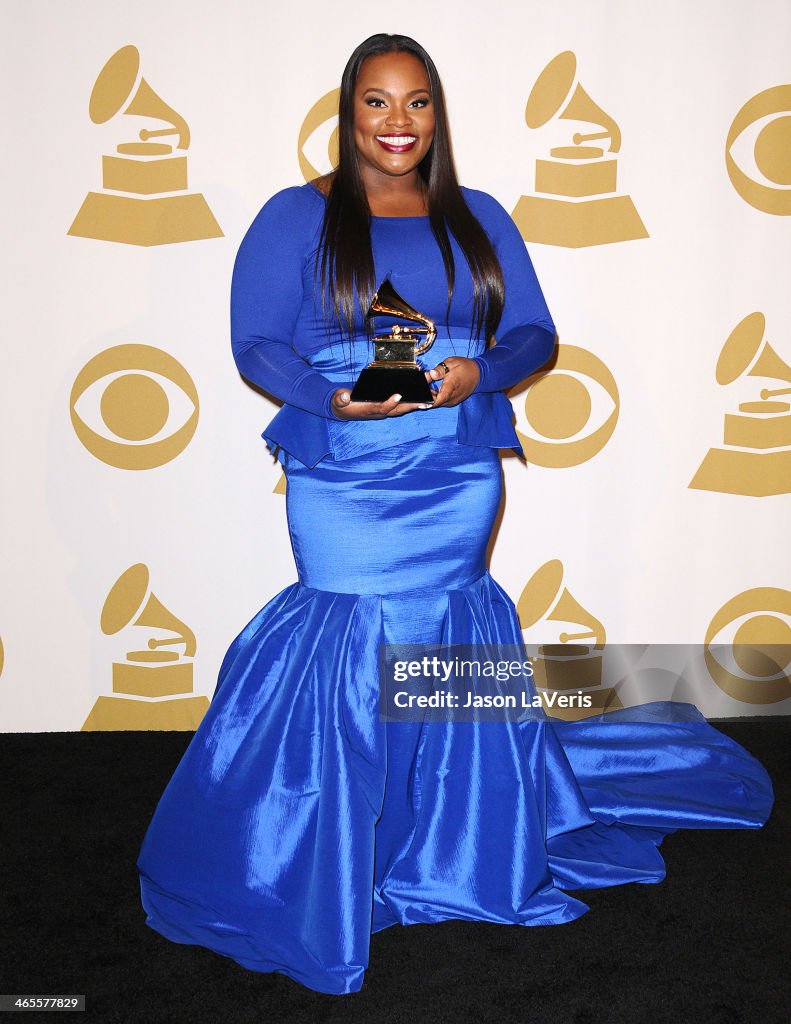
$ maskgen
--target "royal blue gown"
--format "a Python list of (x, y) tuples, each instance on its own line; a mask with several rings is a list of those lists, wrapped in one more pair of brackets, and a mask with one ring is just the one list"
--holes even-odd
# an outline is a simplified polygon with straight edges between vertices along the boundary
[[(359, 339), (351, 352), (324, 317), (314, 291), (315, 258), (325, 199), (311, 184), (278, 192), (260, 211), (241, 244), (234, 270), (231, 305), (233, 354), (242, 374), (287, 402), (262, 434), (287, 476), (286, 509), (298, 580), (270, 599), (231, 643), (221, 665), (212, 702), (156, 807), (137, 860), (146, 924), (174, 942), (203, 945), (258, 972), (280, 972), (320, 992), (345, 994), (362, 988), (372, 933), (387, 927), (454, 919), (546, 926), (571, 921), (589, 908), (567, 891), (664, 878), (659, 843), (680, 827), (757, 828), (766, 820), (772, 805), (772, 785), (763, 767), (744, 749), (717, 731), (691, 705), (648, 705), (642, 720), (566, 723), (540, 716), (521, 722), (384, 721), (379, 716), (378, 652), (380, 643), (511, 644), (522, 642), (514, 603), (487, 571), (485, 554), (501, 496), (500, 448), (520, 449), (507, 397), (501, 391), (544, 364), (551, 354), (555, 329), (522, 239), (506, 211), (488, 194), (464, 188), (464, 198), (495, 244), (505, 277), (506, 303), (493, 350), (470, 338), (473, 287), (465, 259), (453, 240), (457, 283), (448, 313), (445, 269), (427, 217), (371, 218), (371, 234), (377, 282), (389, 274), (398, 293), (439, 325), (427, 367), (452, 354), (476, 357), (482, 374), (478, 389), (462, 404), (376, 421), (341, 421), (329, 407), (334, 388), (351, 384), (370, 357), (358, 304)], [(535, 568), (528, 551), (525, 573)]]

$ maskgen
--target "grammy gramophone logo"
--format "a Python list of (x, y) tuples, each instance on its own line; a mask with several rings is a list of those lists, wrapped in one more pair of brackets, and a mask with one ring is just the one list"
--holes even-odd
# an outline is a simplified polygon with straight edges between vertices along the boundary
[(174, 459), (186, 448), (196, 431), (199, 415), (199, 399), (195, 383), (181, 363), (162, 349), (142, 344), (124, 344), (98, 352), (77, 374), (69, 397), (69, 411), (73, 428), (80, 441), (92, 455), (109, 465), (128, 470), (145, 470), (161, 466)]
[(590, 351), (574, 345), (557, 345), (555, 361), (548, 372), (541, 372), (530, 382), (522, 404), (519, 395), (513, 395), (517, 409), (517, 431), (527, 462), (549, 468), (566, 468), (584, 463), (600, 452), (612, 436), (619, 417), (620, 397), (615, 379), (607, 366)]
[(766, 323), (763, 313), (753, 312), (737, 324), (724, 344), (716, 365), (717, 384), (743, 389), (755, 377), (766, 379), (773, 387), (754, 388), (758, 394), (738, 403), (737, 411), (724, 414), (723, 447), (711, 447), (688, 487), (696, 489), (760, 497), (791, 492), (791, 402), (779, 396), (791, 396), (791, 368), (775, 351), (766, 338)]
[(196, 651), (195, 634), (151, 592), (148, 566), (138, 563), (128, 568), (117, 580), (108, 594), (101, 612), (101, 630), (107, 636), (118, 636), (121, 643), (133, 646), (112, 663), (112, 696), (99, 696), (83, 726), (81, 731), (116, 730), (195, 730), (209, 707), (208, 697), (193, 695), (193, 661)]
[[(186, 151), (190, 144), (190, 130), (184, 118), (157, 95), (140, 73), (140, 56), (136, 47), (128, 44), (113, 54), (99, 73), (90, 96), (89, 115), (94, 124), (103, 124), (120, 115), (145, 119), (136, 139), (119, 142), (115, 153), (102, 156), (102, 192), (89, 192), (69, 230), (69, 235), (144, 246), (151, 246), (224, 236), (202, 194), (188, 192)], [(150, 127), (151, 119), (167, 127)]]
[[(728, 132), (725, 149), (726, 169), (731, 182), (742, 199), (761, 212), (777, 215), (791, 215), (791, 83), (769, 88), (752, 97), (737, 113)], [(751, 150), (753, 168), (743, 169), (733, 152), (739, 148), (737, 141), (743, 134), (747, 136), (747, 151)], [(758, 126), (753, 139), (749, 139), (749, 130), (754, 125)]]
[[(614, 688), (602, 686), (602, 665), (606, 636), (603, 624), (577, 601), (563, 584), (564, 568), (560, 559), (553, 559), (541, 566), (527, 582), (517, 603), (517, 612), (521, 628), (526, 631), (539, 624), (544, 631), (546, 622), (565, 623), (568, 628), (559, 632), (557, 643), (542, 643), (538, 645), (536, 659), (533, 665), (536, 688), (545, 700), (547, 713), (557, 717), (576, 719), (622, 708), (622, 704)], [(580, 691), (591, 699), (588, 707), (572, 706), (567, 708), (547, 702), (547, 694), (552, 691)]]
[[(324, 95), (311, 107), (303, 120), (298, 136), (297, 153), (300, 169), (305, 181), (309, 182), (336, 167), (338, 163), (339, 153), (337, 119), (340, 90), (335, 88)], [(320, 142), (317, 152), (313, 153), (314, 135), (320, 136), (323, 129), (326, 136), (325, 145), (322, 147)]]
[(621, 147), (621, 132), (615, 120), (593, 101), (577, 79), (577, 61), (573, 51), (564, 51), (552, 59), (541, 72), (532, 89), (526, 105), (525, 120), (530, 129), (540, 129), (553, 121), (574, 122), (589, 130), (570, 132), (570, 144), (550, 148), (548, 157), (537, 159), (535, 171), (535, 194), (520, 197), (512, 215), (526, 241), (575, 248), (649, 237), (630, 195), (617, 194), (617, 156)]
[[(704, 644), (705, 660), (708, 671), (716, 685), (735, 700), (752, 704), (774, 704), (791, 697), (791, 592), (777, 587), (757, 587), (742, 592), (729, 599), (714, 615), (706, 631)], [(718, 633), (726, 638), (717, 640)]]

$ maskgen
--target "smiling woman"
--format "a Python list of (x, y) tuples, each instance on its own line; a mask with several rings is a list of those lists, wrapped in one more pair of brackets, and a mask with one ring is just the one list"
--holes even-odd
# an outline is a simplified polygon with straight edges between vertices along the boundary
[[(514, 603), (487, 571), (486, 552), (501, 498), (500, 448), (521, 450), (505, 390), (546, 364), (554, 348), (554, 325), (522, 239), (506, 210), (489, 194), (459, 185), (452, 161), (442, 88), (434, 63), (414, 39), (377, 34), (356, 48), (343, 73), (339, 111), (339, 166), (322, 180), (281, 190), (261, 208), (239, 247), (231, 290), (231, 345), (239, 371), (285, 403), (263, 434), (286, 470), (288, 523), (299, 580), (269, 600), (232, 642), (223, 659), (212, 703), (157, 806), (137, 861), (147, 925), (174, 941), (206, 946), (254, 971), (280, 972), (313, 989), (342, 995), (362, 988), (372, 933), (388, 927), (460, 919), (532, 926), (569, 922), (589, 908), (564, 890), (660, 880), (665, 874), (657, 844), (678, 826), (759, 827), (770, 811), (773, 790), (764, 770), (747, 752), (709, 726), (693, 707), (649, 706), (648, 719), (565, 726), (537, 710), (525, 721), (401, 720), (379, 717), (381, 645), (475, 646), (484, 658), (523, 641)], [(435, 323), (434, 366), (423, 371), (436, 391), (433, 403), (350, 401), (350, 384), (371, 358), (365, 314), (376, 286), (387, 276), (405, 300)]]
[(429, 151), (434, 137), (435, 119), (428, 75), (422, 62), (409, 52), (373, 56), (364, 62), (356, 83), (354, 101), (354, 137), (360, 169), (371, 213), (380, 216), (424, 215), (429, 212), (426, 190), (418, 173), (418, 167)]

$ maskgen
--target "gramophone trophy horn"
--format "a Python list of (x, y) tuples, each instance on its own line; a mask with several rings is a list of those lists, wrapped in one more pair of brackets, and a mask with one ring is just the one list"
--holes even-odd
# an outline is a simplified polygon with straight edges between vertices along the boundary
[[(586, 135), (575, 133), (573, 139), (575, 147), (579, 147), (582, 142), (609, 139), (609, 152), (619, 152), (621, 143), (621, 134), (617, 124), (587, 93), (579, 82), (572, 91), (576, 74), (576, 56), (570, 51), (565, 51), (553, 59), (542, 72), (531, 91), (526, 108), (525, 119), (529, 128), (543, 127), (554, 115), (560, 119), (579, 121), (602, 127), (603, 131)], [(572, 148), (562, 147), (557, 150), (550, 150), (552, 156), (576, 159), (601, 156), (603, 152), (600, 148)]]
[(405, 402), (432, 403), (435, 396), (422, 370), (416, 361), (416, 356), (428, 350), (435, 341), (436, 331), (434, 322), (415, 309), (398, 294), (389, 278), (386, 278), (376, 291), (366, 317), (368, 321), (377, 316), (386, 316), (408, 321), (406, 325), (395, 323), (387, 333), (375, 334), (372, 339), (374, 347), (374, 359), (361, 373), (351, 393), (351, 401), (385, 401), (397, 392)]
[[(190, 132), (186, 121), (155, 92), (145, 79), (141, 78), (137, 89), (127, 104), (139, 72), (140, 57), (136, 47), (126, 46), (117, 51), (108, 61), (100, 73), (93, 88), (89, 103), (89, 115), (93, 123), (100, 124), (106, 122), (119, 113), (150, 117), (169, 123), (172, 127), (168, 129), (142, 129), (139, 134), (144, 142), (155, 136), (178, 134), (177, 149), (188, 149), (190, 142)], [(135, 146), (142, 156), (148, 149), (161, 151), (160, 146), (152, 147), (134, 143), (118, 145), (119, 152), (128, 152), (128, 146)]]
[[(587, 646), (572, 644), (568, 641), (593, 640), (596, 648), (604, 647), (606, 635), (603, 624), (577, 601), (563, 584), (563, 565), (559, 559), (552, 559), (539, 568), (528, 581), (520, 597), (517, 608), (522, 629), (528, 628), (542, 619), (575, 623), (588, 629), (572, 634), (564, 632), (560, 633), (560, 641), (566, 653), (587, 651)], [(557, 646), (552, 644), (542, 644), (544, 650)]]
[[(722, 385), (730, 384), (742, 375), (775, 379), (791, 383), (791, 368), (775, 351), (765, 337), (765, 318), (762, 313), (756, 312), (745, 317), (732, 331), (724, 345), (717, 363), (716, 372), (717, 382)], [(761, 400), (791, 392), (791, 388), (782, 388), (770, 389), (765, 388), (761, 390)]]
[(573, 633), (561, 632), (559, 638), (567, 652), (572, 645), (568, 641), (590, 640), (594, 642), (593, 646), (599, 648), (603, 647), (605, 632), (602, 623), (578, 602), (565, 586), (558, 600), (551, 612), (547, 615), (547, 619), (574, 623), (583, 627), (581, 632)]
[(603, 655), (607, 636), (603, 624), (573, 597), (563, 583), (563, 565), (559, 559), (552, 559), (540, 567), (527, 582), (517, 605), (517, 610), (522, 628), (529, 628), (542, 620), (579, 624), (583, 629), (575, 633), (560, 632), (559, 643), (539, 643), (533, 666), (536, 687), (547, 691), (586, 690), (591, 695), (591, 707), (599, 711), (622, 706), (613, 687), (602, 687)]
[(184, 644), (184, 657), (194, 657), (196, 649), (196, 638), (191, 629), (165, 606), (150, 589), (149, 571), (145, 563), (136, 563), (125, 571), (116, 581), (107, 596), (101, 613), (101, 629), (107, 635), (115, 634), (129, 625), (148, 626), (158, 630), (169, 630), (176, 633), (176, 637), (159, 638), (149, 637), (147, 651), (128, 653), (129, 660), (154, 662), (158, 661), (177, 660), (180, 656), (175, 652), (157, 650)]
[(188, 149), (190, 142), (190, 131), (186, 121), (153, 90), (146, 80), (142, 79), (136, 93), (124, 111), (124, 114), (135, 114), (166, 121), (172, 125), (172, 129), (141, 129), (140, 134), (141, 139), (146, 140), (153, 137), (165, 135), (178, 135), (178, 139), (175, 144), (177, 149)]
[(560, 119), (566, 119), (584, 121), (601, 127), (604, 131), (585, 135), (578, 133), (573, 134), (573, 141), (575, 145), (594, 140), (609, 140), (608, 152), (619, 152), (621, 144), (621, 133), (617, 124), (587, 93), (580, 83), (578, 84), (566, 107), (560, 115)]

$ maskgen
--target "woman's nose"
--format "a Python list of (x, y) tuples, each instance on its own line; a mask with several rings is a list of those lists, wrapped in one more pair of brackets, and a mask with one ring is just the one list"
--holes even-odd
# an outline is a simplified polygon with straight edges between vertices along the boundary
[(395, 127), (401, 127), (412, 122), (410, 116), (406, 109), (401, 109), (391, 108), (387, 123), (391, 124)]

